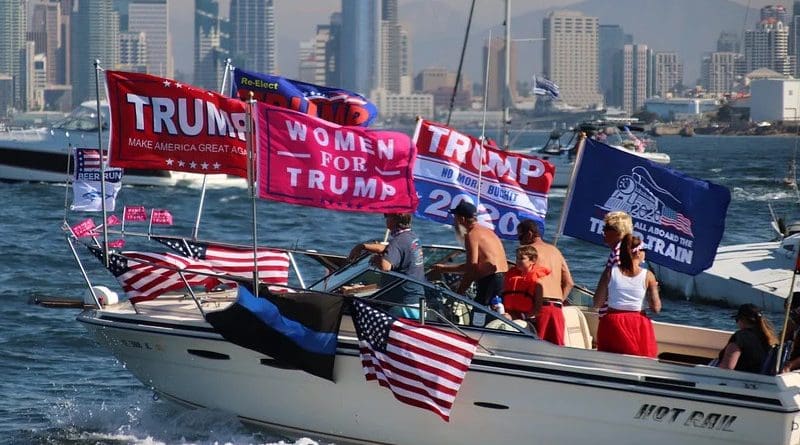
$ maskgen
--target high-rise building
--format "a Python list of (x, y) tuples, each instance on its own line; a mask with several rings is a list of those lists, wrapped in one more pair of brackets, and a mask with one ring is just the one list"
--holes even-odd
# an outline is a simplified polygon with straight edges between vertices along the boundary
[(331, 14), (328, 32), (329, 37), (325, 45), (325, 85), (332, 86), (341, 86), (342, 82), (340, 70), (340, 54), (341, 36), (342, 20), (341, 13), (336, 12)]
[(200, 87), (215, 91), (219, 90), (222, 82), (226, 62), (229, 57), (229, 43), (230, 37), (228, 33), (229, 23), (221, 18), (219, 14), (219, 0), (195, 0), (195, 15), (194, 32), (195, 38), (194, 57), (194, 84)]
[(313, 38), (306, 42), (301, 42), (299, 57), (298, 78), (303, 81), (321, 85), (326, 85), (326, 48), (331, 37), (330, 33), (331, 25), (318, 25), (316, 34)]
[(579, 12), (567, 11), (557, 11), (549, 14), (543, 21), (544, 46), (543, 61), (544, 76), (559, 85), (561, 93), (561, 100), (570, 105), (584, 107), (591, 107), (602, 105), (602, 97), (599, 93), (599, 21), (597, 17), (588, 17)]
[(716, 52), (727, 52), (740, 53), (740, 40), (738, 35), (734, 32), (722, 31), (720, 35), (717, 40), (716, 48)]
[(57, 66), (56, 62), (61, 44), (61, 3), (49, 0), (45, 3), (38, 3), (33, 5), (31, 21), (29, 28), (29, 34), (32, 33), (44, 36), (43, 41), (36, 41), (36, 53), (43, 53), (46, 55), (47, 79), (48, 84), (58, 84)]
[(797, 77), (800, 75), (800, 68), (798, 68), (800, 57), (800, 1), (794, 1), (793, 6), (790, 26), (789, 51), (790, 56), (794, 56), (795, 64), (794, 76)]
[[(62, 85), (71, 85), (71, 58), (72, 44), (71, 19), (73, 10), (75, 9), (77, 0), (61, 0), (60, 31), (60, 45), (55, 62), (57, 66), (56, 78), (56, 83)], [(71, 106), (72, 98), (71, 100), (72, 92), (70, 91), (70, 98), (68, 102)]]
[[(456, 82), (457, 73), (440, 67), (434, 67), (421, 70), (415, 78), (414, 89), (417, 92), (433, 94), (434, 108), (439, 109), (445, 109), (449, 108), (449, 104), (452, 96), (453, 88)], [(454, 108), (468, 108), (471, 103), (472, 94), (471, 96), (472, 85), (463, 75), (460, 82), (460, 87), (455, 97), (454, 104)]]
[(39, 111), (44, 109), (44, 92), (48, 85), (47, 77), (48, 73), (47, 66), (47, 57), (45, 53), (38, 53), (33, 56), (32, 65), (31, 64), (32, 71), (29, 76), (29, 80), (31, 83), (31, 96), (29, 100), (28, 106), (28, 110)]
[(790, 23), (789, 17), (790, 15), (788, 10), (782, 5), (768, 5), (760, 9), (760, 20), (762, 21), (772, 19), (779, 21), (787, 25)]
[(489, 41), (485, 42), (483, 50), (483, 72), (486, 73), (488, 64), (488, 70), (487, 83), (485, 87), (486, 101), (486, 106), (488, 110), (500, 110), (506, 107), (512, 108), (516, 98), (515, 90), (516, 80), (516, 68), (517, 64), (516, 53), (516, 44), (512, 41), (510, 49), (510, 70), (509, 91), (506, 91), (505, 78), (506, 57), (505, 44), (505, 39), (501, 37), (494, 37)]
[(106, 0), (79, 0), (72, 11), (71, 24), (71, 64), (72, 95), (74, 103), (78, 104), (84, 101), (96, 98), (95, 71), (94, 62), (98, 59), (103, 68), (112, 69), (117, 66), (119, 54), (118, 37), (118, 14), (113, 10), (110, 2)]
[(147, 72), (161, 77), (174, 78), (174, 65), (173, 61), (171, 29), (167, 4), (167, 0), (132, 0), (128, 6), (128, 31), (135, 33), (144, 32), (145, 39)]
[[(148, 72), (148, 56), (148, 40), (145, 32), (126, 31), (120, 33), (119, 37), (120, 45), (120, 52), (119, 69), (126, 71), (139, 72)], [(157, 75), (159, 73), (150, 73)]]
[(276, 25), (273, 0), (231, 0), (230, 9), (231, 44), (230, 50), (234, 65), (253, 71), (270, 74), (278, 74), (276, 35)]
[(668, 93), (672, 93), (676, 92), (676, 88), (683, 85), (683, 75), (684, 69), (682, 61), (679, 58), (677, 53), (673, 52), (655, 52), (655, 77), (654, 94), (663, 98), (667, 97)]
[(623, 48), (625, 44), (633, 43), (633, 36), (625, 33), (620, 25), (599, 25), (599, 78), (600, 90), (604, 97), (606, 104), (611, 106), (622, 107), (622, 61), (621, 57)]
[[(8, 96), (15, 107), (22, 109), (25, 101), (24, 82), (24, 68), (23, 64), (27, 27), (25, 0), (2, 0), (0, 8), (0, 74), (13, 77), (13, 91)], [(0, 117), (5, 117), (7, 110), (0, 110)], [(5, 81), (4, 86), (9, 84)]]
[(714, 52), (703, 58), (701, 66), (701, 84), (708, 93), (718, 95), (729, 93), (734, 91), (734, 87), (737, 82), (737, 77), (742, 76), (744, 55), (733, 52)]
[(793, 75), (793, 64), (788, 53), (788, 27), (783, 22), (772, 18), (760, 21), (755, 30), (747, 30), (745, 34), (744, 49), (747, 73), (759, 68), (767, 68), (784, 75)]
[(381, 58), (382, 56), (380, 85), (391, 93), (401, 93), (401, 77), (402, 65), (404, 61), (402, 36), (403, 34), (402, 26), (399, 22), (397, 0), (381, 0), (382, 5), (381, 10)]
[(383, 34), (381, 30), (382, 17), (381, 10), (381, 3), (376, 1), (350, 0), (342, 0), (341, 24), (338, 49), (337, 70), (340, 76), (340, 86), (366, 95), (370, 94), (372, 90), (380, 87), (381, 77), (382, 46), (381, 42)]
[(650, 68), (652, 65), (652, 52), (646, 45), (640, 44), (626, 44), (623, 49), (623, 109), (628, 113), (632, 114), (640, 110), (648, 97), (649, 81)]

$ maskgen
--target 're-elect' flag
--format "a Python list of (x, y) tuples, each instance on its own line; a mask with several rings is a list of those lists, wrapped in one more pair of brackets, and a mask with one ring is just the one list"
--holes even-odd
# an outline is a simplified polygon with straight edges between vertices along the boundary
[(237, 96), (243, 100), (249, 100), (251, 92), (256, 100), (276, 106), (290, 109), (342, 125), (367, 127), (374, 120), (378, 113), (376, 105), (361, 95), (341, 88), (322, 86), (278, 76), (249, 71), (238, 68), (233, 68), (232, 96)]
[(359, 299), (352, 299), (352, 315), (358, 338), (363, 370), (368, 381), (377, 380), (379, 384), (391, 390), (395, 398), (404, 403), (432, 411), (448, 422), (455, 398), (468, 369), (478, 344), (477, 340), (443, 331), (432, 327), (422, 325), (406, 319), (397, 319), (382, 311), (365, 304)]
[(414, 136), (418, 154), (414, 167), (414, 182), (420, 201), (415, 215), (441, 223), (453, 224), (453, 216), (447, 212), (465, 200), (477, 206), (479, 223), (494, 230), (499, 237), (507, 239), (516, 239), (516, 229), (520, 219), (530, 219), (538, 223), (542, 234), (548, 206), (548, 193), (555, 174), (555, 167), (547, 160), (499, 150), (494, 143), (485, 142), (441, 124), (420, 119)]
[(203, 174), (227, 174), (247, 178), (247, 145), (246, 141), (247, 121), (246, 104), (239, 100), (169, 79), (146, 74), (106, 70), (106, 83), (111, 115), (110, 148), (110, 164), (115, 167), (180, 171)]
[(342, 211), (382, 213), (409, 213), (415, 210), (418, 202), (412, 175), (416, 150), (407, 134), (392, 131), (372, 130), (354, 126), (342, 126), (299, 112), (258, 102), (257, 106), (258, 144), (258, 196), (263, 199)]
[(707, 181), (694, 178), (636, 155), (626, 150), (615, 148), (588, 138), (577, 160), (575, 180), (566, 204), (563, 233), (603, 246), (603, 218), (609, 211), (624, 211), (631, 215), (634, 223), (634, 235), (640, 237), (646, 247), (648, 260), (679, 272), (695, 275), (711, 266), (724, 231), (726, 215), (731, 196), (728, 188)]
[[(152, 237), (153, 239), (165, 245), (184, 256), (205, 261), (217, 272), (247, 279), (253, 279), (253, 267), (254, 257), (252, 248), (235, 247), (204, 242), (193, 241), (181, 238)], [(288, 276), (290, 264), (288, 254), (284, 252), (263, 248), (257, 249), (259, 280), (265, 283), (286, 286), (288, 282)]]
[[(181, 271), (188, 284), (195, 286), (202, 286), (208, 289), (220, 284), (220, 280), (213, 276), (216, 272), (204, 262), (169, 253), (142, 252), (136, 251), (125, 251), (120, 253), (110, 252), (109, 265), (109, 270), (119, 282), (132, 303), (151, 300), (167, 292), (185, 289), (185, 284), (181, 276)], [(102, 249), (95, 246), (87, 245), (88, 249), (105, 265), (105, 256)]]

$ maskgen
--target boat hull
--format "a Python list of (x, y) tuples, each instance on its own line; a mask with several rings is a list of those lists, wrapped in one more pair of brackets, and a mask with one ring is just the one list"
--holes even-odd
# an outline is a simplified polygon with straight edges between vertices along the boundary
[[(773, 377), (757, 376), (754, 389), (730, 392), (729, 387), (738, 385), (735, 379), (717, 389), (686, 388), (665, 378), (650, 382), (638, 372), (663, 365), (651, 360), (572, 348), (559, 348), (540, 341), (501, 335), (496, 339), (484, 335), (480, 343), (490, 349), (502, 346), (495, 355), (476, 354), (458, 395), (448, 424), (428, 411), (404, 405), (393, 398), (390, 391), (364, 379), (356, 341), (349, 331), (352, 325), (343, 320), (333, 382), (282, 366), (267, 356), (228, 343), (201, 321), (189, 324), (154, 323), (137, 316), (102, 315), (102, 311), (88, 310), (78, 316), (99, 343), (106, 347), (143, 383), (169, 398), (188, 405), (213, 408), (235, 413), (243, 420), (287, 432), (352, 443), (532, 443), (701, 444), (800, 444), (793, 422), (800, 422), (796, 400), (782, 400), (775, 386), (800, 384), (800, 376)], [(710, 373), (740, 374), (708, 367)], [(681, 380), (676, 365), (675, 382)]]

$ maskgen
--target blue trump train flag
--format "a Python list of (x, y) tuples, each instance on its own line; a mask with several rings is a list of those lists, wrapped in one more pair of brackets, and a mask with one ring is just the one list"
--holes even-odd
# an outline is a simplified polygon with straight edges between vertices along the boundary
[(298, 368), (317, 376), (332, 380), (335, 355), (344, 299), (338, 296), (308, 292), (274, 294), (269, 292), (266, 284), (260, 287), (259, 298), (255, 297), (245, 285), (239, 284), (237, 301), (221, 311), (207, 313), (206, 320), (227, 340), (237, 345), (263, 353), (284, 364)]
[(340, 88), (322, 86), (277, 76), (248, 71), (238, 68), (234, 68), (231, 96), (238, 97), (243, 100), (248, 100), (252, 91), (255, 100), (305, 113), (337, 124), (349, 126), (369, 126), (378, 114), (377, 106), (360, 94)]
[(603, 216), (610, 211), (625, 211), (632, 216), (634, 223), (634, 234), (642, 239), (647, 249), (647, 260), (680, 272), (695, 275), (711, 266), (724, 230), (726, 213), (730, 200), (730, 191), (725, 187), (691, 177), (628, 152), (588, 139), (578, 162), (576, 175), (566, 206), (563, 233), (593, 243), (603, 245)]

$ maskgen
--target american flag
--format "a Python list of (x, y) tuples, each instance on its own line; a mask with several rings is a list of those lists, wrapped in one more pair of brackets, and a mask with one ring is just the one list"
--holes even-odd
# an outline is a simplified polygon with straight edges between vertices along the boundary
[(661, 213), (660, 223), (665, 226), (673, 227), (685, 234), (690, 236), (694, 236), (691, 229), (692, 221), (684, 216), (684, 215), (666, 206), (663, 206)]
[(391, 390), (395, 398), (402, 402), (431, 411), (448, 421), (455, 398), (476, 350), (477, 340), (453, 334), (435, 328), (424, 326), (408, 320), (401, 321), (354, 298), (353, 303), (353, 317), (358, 338), (363, 369), (367, 380), (377, 380), (380, 385)]
[[(152, 237), (158, 241), (184, 256), (205, 261), (217, 272), (248, 279), (252, 279), (254, 258), (252, 248), (247, 248), (217, 245), (206, 242), (199, 242), (176, 238)], [(287, 253), (261, 247), (258, 251), (258, 263), (259, 281), (266, 283), (284, 286), (288, 284), (289, 258)]]
[(100, 160), (101, 159), (99, 150), (95, 149), (90, 149), (82, 148), (76, 150), (77, 166), (77, 171), (82, 172), (91, 169), (100, 169), (101, 165)]
[[(120, 253), (110, 252), (109, 264), (108, 268), (121, 285), (132, 303), (151, 300), (167, 292), (185, 289), (185, 284), (178, 271), (173, 269), (193, 271), (182, 275), (191, 286), (203, 286), (209, 289), (221, 283), (217, 278), (205, 274), (214, 274), (213, 270), (204, 262), (183, 257), (170, 253), (161, 253), (130, 251)], [(101, 262), (105, 263), (105, 257), (103, 251), (98, 247), (87, 244), (88, 248)]]

